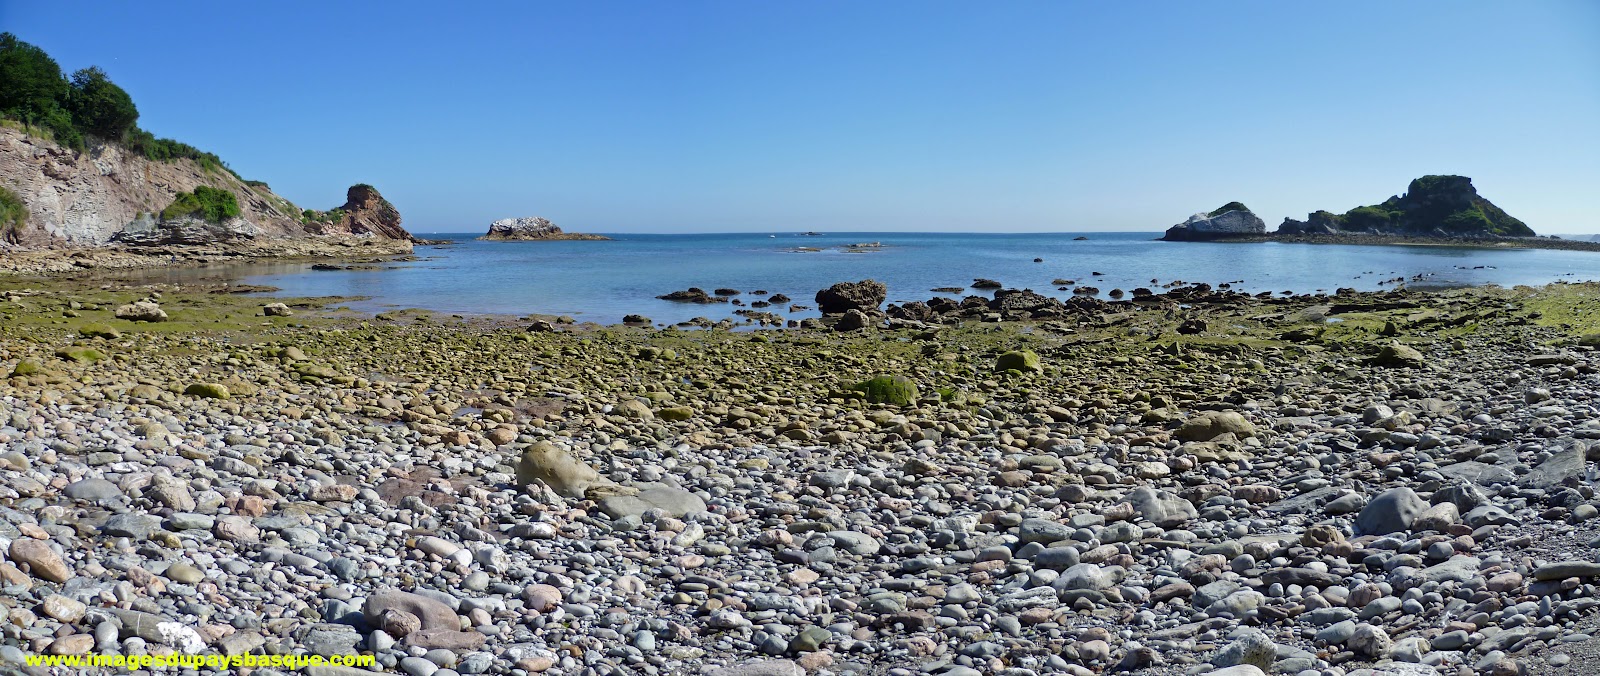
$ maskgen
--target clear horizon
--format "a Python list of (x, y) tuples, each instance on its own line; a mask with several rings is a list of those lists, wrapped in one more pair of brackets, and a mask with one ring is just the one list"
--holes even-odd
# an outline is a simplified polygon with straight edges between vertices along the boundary
[(481, 233), (492, 219), (539, 215), (577, 232), (1154, 232), (1232, 200), (1245, 203), (1273, 228), (1284, 218), (1381, 202), (1424, 173), (1469, 175), (1481, 194), (1544, 235), (1599, 233), (1600, 4), (1581, 1), (1303, 4), (1233, 3), (874, 3), (488, 4), (442, 10), (425, 3), (31, 3), (0, 0), (0, 27), (47, 50), (67, 72), (96, 64), (133, 96), (146, 129), (218, 154), (246, 178), (262, 180), (304, 208), (340, 205), (349, 184), (372, 183), (400, 209), (411, 232)]

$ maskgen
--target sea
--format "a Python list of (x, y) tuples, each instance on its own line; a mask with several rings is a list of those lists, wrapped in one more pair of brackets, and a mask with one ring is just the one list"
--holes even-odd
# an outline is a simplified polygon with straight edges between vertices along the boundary
[[(358, 297), (340, 304), (365, 313), (414, 308), (461, 315), (567, 315), (584, 322), (615, 323), (631, 313), (669, 324), (700, 318), (720, 321), (742, 307), (731, 303), (689, 304), (659, 300), (657, 296), (692, 287), (738, 289), (745, 304), (763, 298), (756, 291), (785, 294), (798, 304), (811, 306), (816, 292), (837, 282), (874, 279), (886, 284), (890, 303), (993, 293), (968, 288), (978, 277), (1064, 299), (1073, 295), (1052, 282), (1063, 279), (1098, 288), (1103, 298), (1113, 289), (1159, 288), (1175, 282), (1221, 284), (1246, 292), (1332, 293), (1341, 287), (1370, 290), (1404, 287), (1434, 289), (1488, 284), (1507, 286), (1600, 279), (1600, 252), (1425, 246), (1161, 242), (1156, 232), (988, 234), (869, 232), (807, 234), (788, 232), (723, 234), (611, 234), (612, 241), (481, 241), (462, 233), (418, 234), (445, 243), (416, 247), (414, 261), (380, 263), (372, 269), (327, 270), (300, 263), (247, 264), (205, 271), (245, 283), (278, 288), (269, 295), (289, 297)], [(764, 309), (794, 319), (818, 316), (814, 310), (790, 311), (787, 303)], [(193, 271), (159, 271), (144, 274), (179, 283)], [(959, 293), (932, 291), (942, 287), (964, 287)]]

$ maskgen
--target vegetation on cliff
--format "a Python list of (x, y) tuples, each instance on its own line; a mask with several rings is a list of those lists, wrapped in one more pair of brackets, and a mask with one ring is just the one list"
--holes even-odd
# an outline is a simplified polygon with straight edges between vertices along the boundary
[(196, 187), (193, 192), (181, 192), (175, 198), (172, 204), (162, 211), (161, 217), (168, 220), (193, 216), (203, 218), (206, 222), (219, 223), (240, 215), (240, 209), (234, 194), (228, 191), (201, 185)]
[(0, 186), (0, 241), (11, 244), (18, 244), (20, 229), (26, 221), (29, 215), (28, 211), (21, 198), (14, 192), (4, 186)]
[(207, 170), (232, 170), (216, 155), (171, 139), (162, 138), (137, 127), (138, 110), (130, 95), (112, 81), (101, 68), (93, 66), (75, 71), (70, 78), (64, 77), (59, 64), (41, 48), (21, 40), (10, 32), (0, 35), (0, 117), (22, 123), (25, 131), (50, 138), (58, 144), (81, 151), (87, 149), (90, 138), (122, 144), (130, 150), (154, 161), (192, 160)]
[(1250, 210), (1240, 202), (1236, 201), (1232, 201), (1208, 213), (1208, 217), (1215, 217), (1230, 211), (1234, 211), (1249, 212)]

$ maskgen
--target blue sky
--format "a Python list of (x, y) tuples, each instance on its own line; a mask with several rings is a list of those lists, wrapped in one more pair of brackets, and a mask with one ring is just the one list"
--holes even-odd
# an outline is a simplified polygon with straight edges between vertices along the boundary
[(539, 2), (442, 4), (434, 2), (0, 2), (0, 27), (46, 49), (68, 70), (97, 64), (135, 97), (143, 127), (217, 153), (248, 178), (260, 179), (303, 207), (336, 207), (350, 183), (371, 182), (397, 205), (411, 231), (481, 231), (496, 217), (542, 215), (575, 232), (853, 230), (1081, 231), (1158, 230), (1233, 199), (1243, 201), (1269, 222), (1381, 201), (1424, 173), (1471, 175), (1480, 192), (1543, 233), (1600, 232), (1600, 7), (1592, 2), (973, 2)]

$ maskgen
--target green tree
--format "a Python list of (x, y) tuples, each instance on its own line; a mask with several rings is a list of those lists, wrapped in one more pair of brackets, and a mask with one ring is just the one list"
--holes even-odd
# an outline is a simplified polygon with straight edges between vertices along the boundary
[(38, 47), (20, 40), (13, 33), (2, 33), (0, 37), (0, 111), (30, 123), (37, 122), (47, 112), (67, 99), (69, 88), (58, 65), (48, 54)]
[(138, 111), (127, 92), (112, 82), (99, 67), (89, 67), (75, 72), (72, 77), (69, 109), (77, 126), (85, 132), (109, 140), (121, 140), (126, 133), (133, 128), (138, 118)]

